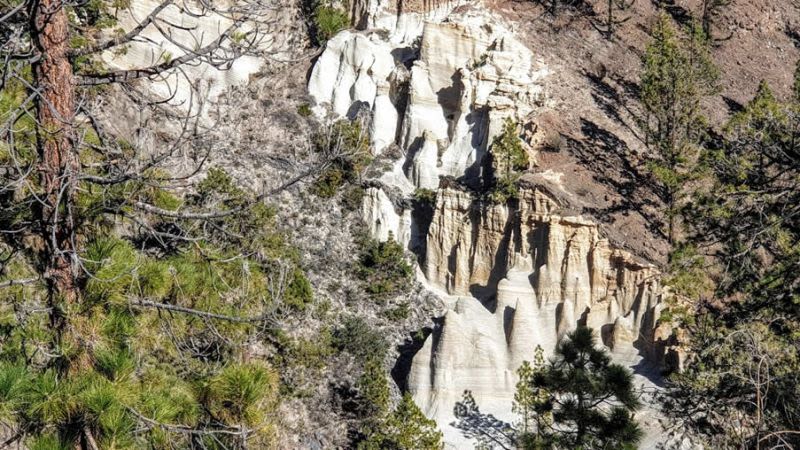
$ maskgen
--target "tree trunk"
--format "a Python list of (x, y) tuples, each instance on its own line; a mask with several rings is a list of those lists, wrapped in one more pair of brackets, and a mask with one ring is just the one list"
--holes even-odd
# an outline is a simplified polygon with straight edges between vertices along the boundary
[(33, 0), (30, 13), (33, 43), (39, 52), (40, 58), (33, 66), (34, 85), (41, 92), (36, 101), (37, 117), (39, 124), (37, 136), (42, 190), (41, 232), (45, 242), (45, 275), (50, 295), (71, 302), (77, 301), (78, 296), (74, 265), (72, 261), (74, 250), (74, 222), (71, 215), (77, 168), (77, 159), (74, 146), (73, 122), (75, 113), (75, 101), (72, 66), (68, 58), (69, 42), (69, 21), (61, 0)]
[(711, 0), (703, 0), (703, 10), (701, 20), (704, 33), (707, 39), (710, 41), (712, 40), (711, 33)]

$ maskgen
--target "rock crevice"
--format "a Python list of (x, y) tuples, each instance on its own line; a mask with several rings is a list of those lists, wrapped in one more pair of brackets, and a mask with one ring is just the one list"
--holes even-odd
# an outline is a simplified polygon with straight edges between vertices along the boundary
[[(355, 108), (370, 108), (373, 147), (378, 155), (388, 148), (400, 148), (401, 157), (368, 188), (361, 213), (375, 239), (385, 240), (390, 236), (419, 253), (421, 280), (444, 299), (448, 309), (412, 360), (407, 385), (419, 406), (443, 428), (447, 443), (468, 445), (451, 424), (454, 405), (468, 389), (483, 410), (509, 422), (518, 366), (533, 357), (537, 345), (550, 355), (560, 337), (581, 323), (597, 330), (617, 361), (633, 366), (657, 353), (653, 348), (656, 319), (660, 312), (661, 292), (656, 269), (605, 240), (597, 223), (570, 210), (573, 196), (564, 189), (561, 173), (546, 171), (524, 176), (517, 199), (501, 204), (492, 203), (464, 187), (482, 186), (483, 159), (507, 117), (521, 123), (528, 139), (539, 130), (533, 122), (545, 103), (543, 87), (548, 68), (481, 6), (454, 2), (401, 14), (374, 0), (368, 8), (367, 30), (342, 32), (330, 40), (312, 73), (309, 88), (318, 115), (348, 116)], [(410, 198), (420, 188), (436, 192), (436, 201), (421, 213), (419, 201), (395, 202), (389, 196)]]
[(443, 323), (421, 349), (413, 363), (408, 384), (421, 406), (440, 421), (447, 421), (452, 415), (452, 407), (466, 390), (471, 390), (477, 402), (500, 417), (508, 416), (516, 379), (515, 371), (524, 360), (530, 360), (537, 345), (550, 355), (559, 338), (581, 323), (601, 332), (603, 341), (620, 361), (634, 365), (651, 352), (656, 317), (660, 313), (661, 291), (655, 267), (637, 261), (632, 255), (614, 248), (602, 237), (596, 224), (579, 216), (561, 216), (558, 204), (543, 191), (530, 187), (522, 190), (518, 204), (490, 204), (475, 198), (468, 192), (451, 189), (440, 189), (429, 232), (423, 271), (428, 281), (451, 296), (453, 307), (445, 315)]

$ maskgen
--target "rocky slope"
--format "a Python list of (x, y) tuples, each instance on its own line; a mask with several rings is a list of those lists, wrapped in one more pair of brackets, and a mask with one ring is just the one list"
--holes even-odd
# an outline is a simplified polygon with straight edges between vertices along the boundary
[[(313, 155), (308, 150), (316, 120), (299, 116), (296, 109), (310, 99), (319, 120), (369, 113), (372, 143), (381, 169), (369, 181), (359, 213), (373, 236), (385, 240), (392, 236), (418, 255), (418, 280), (427, 286), (410, 296), (412, 318), (393, 329), (394, 341), (438, 315), (435, 328), (409, 364), (398, 364), (397, 380), (412, 391), (418, 404), (439, 421), (448, 442), (459, 448), (466, 446), (460, 431), (451, 427), (453, 406), (465, 389), (471, 389), (482, 409), (510, 422), (515, 369), (540, 344), (548, 351), (562, 334), (582, 321), (596, 329), (617, 359), (647, 376), (665, 351), (661, 344), (670, 332), (656, 326), (661, 294), (654, 265), (664, 261), (664, 246), (658, 223), (659, 200), (643, 174), (641, 144), (635, 128), (637, 64), (656, 7), (650, 2), (635, 2), (625, 23), (609, 41), (596, 30), (598, 15), (568, 10), (552, 18), (535, 2), (358, 0), (351, 3), (355, 29), (336, 34), (314, 62), (307, 61), (300, 6), (290, 1), (275, 29), (264, 30), (263, 53), (223, 69), (200, 65), (188, 68), (186, 81), (150, 80), (149, 92), (180, 106), (191, 96), (205, 99), (204, 138), (193, 140), (194, 151), (208, 156), (253, 190), (264, 190), (300, 172)], [(724, 70), (723, 96), (712, 99), (715, 123), (750, 97), (759, 79), (767, 77), (778, 93), (788, 93), (796, 52), (797, 14), (790, 2), (735, 2), (718, 18), (717, 35), (733, 37), (718, 42), (716, 53)], [(342, 276), (354, 261), (354, 215), (336, 204), (305, 196), (301, 185), (277, 199), (282, 223), (295, 234), (318, 298), (340, 314), (356, 313), (383, 325), (374, 308), (352, 298), (356, 285)], [(502, 205), (485, 202), (472, 193), (482, 178), (487, 150), (506, 116), (518, 121), (532, 163), (520, 201)], [(287, 438), (286, 448), (345, 446), (347, 425), (330, 411), (328, 386), (356, 375), (341, 369), (318, 384), (315, 403), (299, 399), (286, 407), (286, 419), (295, 435)], [(105, 108), (106, 122), (121, 136), (156, 141), (167, 126), (154, 126), (156, 116), (127, 121), (141, 111), (117, 98)], [(150, 28), (146, 36), (155, 41), (135, 43), (125, 54), (107, 55), (111, 67), (131, 68), (182, 53)], [(190, 18), (174, 8), (166, 11), (169, 21), (196, 29), (210, 42), (228, 22), (223, 18)], [(664, 2), (679, 23), (698, 9), (698, 0)], [(642, 448), (653, 448), (660, 437), (656, 414), (647, 410), (636, 415), (652, 432)], [(435, 203), (422, 212), (411, 198), (419, 187), (437, 191)], [(121, 17), (127, 27), (161, 2), (145, 0), (132, 3), (132, 17)], [(306, 316), (292, 331), (312, 339), (321, 322)], [(185, 45), (178, 30), (172, 36)]]
[[(319, 116), (353, 116), (361, 110), (370, 111), (373, 144), (378, 153), (397, 145), (401, 154), (368, 190), (361, 212), (375, 238), (393, 237), (419, 254), (421, 279), (449, 305), (441, 322), (412, 361), (407, 383), (418, 404), (443, 427), (447, 443), (463, 447), (465, 438), (452, 426), (453, 408), (465, 390), (471, 390), (480, 407), (504, 420), (512, 422), (511, 406), (517, 369), (523, 360), (531, 360), (537, 344), (550, 353), (559, 337), (582, 322), (595, 329), (619, 361), (634, 367), (660, 358), (663, 350), (656, 342), (656, 320), (660, 311), (661, 291), (656, 268), (609, 242), (595, 219), (577, 214), (568, 176), (534, 169), (526, 178), (518, 201), (496, 205), (479, 198), (468, 188), (480, 185), (484, 168), (483, 159), (506, 116), (520, 123), (529, 156), (535, 161), (544, 132), (536, 123), (547, 102), (546, 85), (556, 76), (521, 43), (503, 20), (491, 14), (483, 5), (451, 3), (398, 15), (375, 2), (366, 10), (366, 30), (342, 32), (331, 40), (314, 68), (308, 86)], [(436, 202), (429, 218), (412, 210), (411, 193), (420, 188), (436, 190)]]

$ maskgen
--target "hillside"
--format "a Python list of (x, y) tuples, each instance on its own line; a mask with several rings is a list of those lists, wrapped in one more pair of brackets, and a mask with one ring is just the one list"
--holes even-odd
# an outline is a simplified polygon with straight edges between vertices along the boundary
[[(598, 0), (366, 0), (96, 1), (85, 3), (13, 1), (0, 5), (3, 65), (0, 136), (0, 442), (14, 448), (449, 449), (474, 448), (793, 448), (799, 445), (800, 331), (800, 152), (795, 144), (800, 100), (796, 70), (800, 56), (800, 6), (791, 0), (602, 1)], [(707, 7), (714, 8), (706, 37), (699, 21)], [(607, 6), (616, 24), (608, 33)]]

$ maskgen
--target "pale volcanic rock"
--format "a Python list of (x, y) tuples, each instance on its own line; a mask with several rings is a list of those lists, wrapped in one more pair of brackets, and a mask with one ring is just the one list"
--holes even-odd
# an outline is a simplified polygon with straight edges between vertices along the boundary
[(411, 180), (416, 187), (436, 190), (439, 185), (439, 175), (437, 167), (438, 151), (438, 145), (434, 135), (427, 131), (423, 133), (423, 143), (421, 147), (414, 156), (412, 163), (412, 167), (410, 176)]
[[(331, 38), (326, 44), (326, 48), (315, 65), (309, 82), (309, 93), (317, 103), (315, 111), (319, 115), (324, 116), (329, 108), (335, 116), (344, 116), (348, 114), (355, 103), (361, 102), (372, 107), (376, 102), (379, 83), (382, 87), (381, 94), (388, 95), (388, 79), (396, 64), (391, 54), (392, 46), (375, 35), (366, 35), (358, 32), (344, 31)], [(393, 129), (397, 124), (379, 122), (372, 128), (385, 129)], [(391, 112), (382, 112), (379, 116), (393, 117)], [(394, 115), (396, 121), (396, 111)]]
[(366, 189), (362, 205), (362, 219), (367, 226), (370, 236), (380, 241), (387, 241), (390, 237), (405, 246), (410, 242), (413, 225), (410, 209), (398, 210), (392, 200), (384, 189), (380, 187), (370, 187)]
[[(428, 237), (424, 271), (429, 281), (457, 298), (456, 306), (445, 314), (445, 320), (414, 358), (408, 384), (418, 403), (441, 424), (451, 423), (453, 407), (467, 389), (471, 391), (482, 410), (509, 421), (513, 419), (510, 409), (516, 380), (516, 370), (523, 361), (533, 359), (536, 346), (541, 346), (546, 355), (550, 355), (561, 337), (582, 322), (594, 328), (619, 362), (636, 365), (652, 345), (661, 296), (656, 268), (638, 261), (626, 252), (612, 248), (607, 240), (602, 238), (597, 224), (579, 216), (559, 215), (560, 204), (547, 193), (535, 187), (522, 189), (518, 206), (490, 204), (473, 198), (467, 191), (440, 189)], [(454, 429), (445, 427), (446, 437), (451, 443), (462, 439)]]
[(447, 144), (441, 158), (441, 175), (472, 178), (481, 174), (476, 170), (493, 138), (501, 131), (503, 121), (507, 116), (522, 122), (543, 103), (543, 91), (540, 80), (548, 73), (545, 67), (535, 61), (530, 51), (516, 40), (508, 30), (492, 22), (486, 15), (470, 10), (443, 23), (427, 23), (423, 33), (419, 59), (413, 63), (408, 103), (401, 132), (401, 146), (412, 151), (419, 143), (418, 137), (427, 130)]
[[(234, 24), (228, 13), (220, 14), (211, 11), (199, 1), (186, 0), (169, 5), (158, 13), (158, 27), (152, 23), (145, 27), (135, 39), (123, 46), (116, 46), (103, 53), (102, 58), (110, 68), (123, 70), (138, 69), (154, 66), (186, 55), (189, 49), (196, 50), (210, 45)], [(181, 66), (181, 70), (166, 73), (161, 77), (151, 77), (145, 87), (159, 97), (169, 100), (169, 104), (180, 109), (192, 108), (196, 113), (209, 100), (214, 100), (222, 93), (233, 87), (247, 84), (252, 76), (264, 68), (265, 58), (253, 54), (243, 54), (223, 65), (223, 58), (213, 58), (215, 64), (193, 62)], [(269, 18), (271, 25), (262, 29), (253, 23), (245, 22), (236, 31), (242, 35), (253, 32), (255, 36), (247, 36), (248, 42), (251, 38), (257, 51), (268, 52), (275, 60), (296, 58), (297, 49), (302, 47), (302, 35), (295, 27), (297, 16), (300, 12), (296, 5), (288, 5), (278, 14)], [(120, 9), (117, 13), (119, 29), (126, 31), (134, 29), (163, 2), (159, 0), (138, 0), (130, 2), (130, 7)], [(231, 56), (232, 50), (216, 52), (222, 56)], [(226, 5), (222, 2), (215, 7), (225, 9)]]
[[(437, 167), (440, 175), (476, 177), (479, 173), (470, 170), (478, 166), (494, 136), (500, 131), (505, 116), (523, 121), (544, 101), (541, 78), (548, 73), (540, 62), (535, 61), (530, 51), (481, 7), (463, 7), (453, 11), (459, 2), (446, 3), (430, 10), (403, 14), (398, 18), (373, 0), (365, 7), (368, 29), (363, 31), (344, 31), (329, 40), (312, 73), (309, 83), (309, 93), (316, 103), (314, 110), (319, 117), (351, 115), (355, 107), (368, 107), (372, 113), (372, 142), (377, 153), (395, 141), (413, 158), (425, 142), (425, 132), (431, 133), (444, 149), (435, 161), (425, 160), (427, 164)], [(390, 94), (404, 90), (408, 93), (399, 100)]]
[[(375, 154), (395, 144), (403, 153), (366, 193), (361, 214), (374, 238), (385, 241), (391, 234), (407, 248), (424, 248), (418, 273), (433, 291), (440, 292), (449, 308), (413, 359), (406, 382), (418, 405), (443, 428), (446, 443), (464, 449), (472, 444), (452, 425), (454, 407), (468, 389), (482, 410), (510, 423), (514, 418), (511, 409), (519, 365), (533, 359), (537, 345), (550, 357), (560, 337), (582, 323), (594, 328), (617, 361), (634, 367), (645, 357), (659, 357), (653, 343), (662, 294), (656, 269), (605, 240), (596, 221), (566, 211), (575, 205), (564, 174), (550, 171), (526, 176), (517, 201), (494, 205), (462, 187), (481, 185), (484, 158), (507, 117), (523, 124), (523, 130), (535, 130), (531, 123), (545, 103), (543, 85), (549, 70), (480, 4), (449, 8), (414, 8), (398, 14), (380, 0), (370, 0), (364, 8), (365, 30), (342, 32), (331, 40), (313, 71), (309, 87), (318, 115), (345, 116), (361, 105), (372, 110), (371, 132)], [(438, 191), (432, 215), (421, 224), (412, 219), (408, 200), (417, 187)]]

